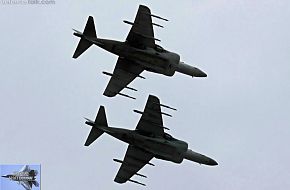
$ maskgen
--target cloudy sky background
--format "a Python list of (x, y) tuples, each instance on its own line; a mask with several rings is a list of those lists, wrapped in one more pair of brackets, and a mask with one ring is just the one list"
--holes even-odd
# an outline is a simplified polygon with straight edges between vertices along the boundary
[[(33, 163), (42, 163), (42, 189), (146, 189), (130, 182), (122, 185), (112, 182), (120, 165), (112, 161), (113, 158), (123, 159), (127, 145), (105, 134), (88, 148), (83, 146), (90, 128), (84, 125), (84, 117), (94, 118), (100, 105), (105, 105), (109, 125), (134, 129), (141, 115), (133, 113), (133, 109), (143, 109), (149, 93), (157, 95), (163, 103), (178, 108), (177, 112), (163, 110), (173, 114), (173, 118), (164, 118), (164, 124), (172, 130), (168, 132), (175, 137), (187, 141), (192, 149), (214, 158), (219, 164), (216, 168), (196, 164), (185, 160), (181, 165), (154, 159), (155, 167), (146, 166), (139, 172), (148, 176), (146, 180), (135, 175), (134, 179), (146, 183), (148, 189), (220, 189), (227, 190), (262, 189), (269, 190), (290, 188), (289, 174), (290, 147), (290, 121), (289, 117), (290, 103), (290, 0), (243, 0), (149, 1), (132, 1), (128, 2), (108, 0), (104, 1), (73, 1), (67, 2), (56, 0), (56, 5), (0, 5), (0, 21), (1, 25), (0, 46), (0, 164), (14, 163), (18, 164)], [(94, 16), (98, 37), (124, 41), (131, 27), (121, 21), (125, 19), (133, 22), (139, 4), (145, 4), (151, 8), (152, 13), (168, 18), (170, 22), (153, 19), (158, 23), (165, 25), (165, 29), (155, 28), (155, 36), (160, 39), (162, 47), (180, 54), (182, 61), (200, 68), (208, 74), (208, 78), (198, 79), (176, 73), (173, 78), (145, 72), (146, 80), (137, 79), (130, 85), (140, 90), (137, 92), (125, 91), (138, 99), (134, 101), (123, 97), (107, 98), (102, 95), (109, 79), (102, 71), (113, 72), (117, 57), (96, 47), (92, 47), (77, 60), (71, 58), (78, 42), (71, 29), (74, 28), (82, 31), (89, 15)]]

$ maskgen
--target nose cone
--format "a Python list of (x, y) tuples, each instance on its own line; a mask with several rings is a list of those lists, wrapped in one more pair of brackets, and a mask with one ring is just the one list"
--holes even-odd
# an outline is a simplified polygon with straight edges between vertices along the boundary
[(197, 68), (195, 68), (195, 71), (193, 76), (196, 77), (207, 77), (207, 74), (201, 70)]
[(207, 77), (207, 74), (198, 68), (192, 66), (184, 63), (182, 62), (181, 62), (177, 65), (176, 70), (176, 71), (190, 76), (193, 77)]
[(188, 149), (184, 154), (184, 158), (188, 160), (190, 160), (198, 163), (207, 165), (211, 166), (215, 166), (219, 164), (214, 160), (206, 156)]
[(6, 175), (0, 177), (7, 178), (9, 177)]
[(209, 159), (209, 160), (207, 164), (207, 165), (211, 166), (215, 166), (219, 164), (214, 160), (210, 158)]

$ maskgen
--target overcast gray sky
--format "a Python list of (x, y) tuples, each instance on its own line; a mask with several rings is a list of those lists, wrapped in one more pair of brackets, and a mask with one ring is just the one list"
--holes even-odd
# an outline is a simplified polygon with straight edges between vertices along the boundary
[[(228, 190), (261, 189), (269, 190), (290, 188), (289, 174), (290, 168), (290, 121), (289, 117), (290, 103), (290, 0), (258, 0), (130, 1), (64, 1), (57, 0), (55, 5), (4, 5), (1, 0), (0, 11), (1, 34), (0, 39), (0, 163), (42, 163), (42, 189), (177, 189), (217, 189)], [(200, 68), (208, 74), (208, 78), (198, 79), (176, 73), (172, 78), (147, 72), (143, 74), (147, 80), (137, 79), (130, 85), (140, 90), (136, 92), (127, 92), (137, 97), (136, 101), (122, 97), (108, 98), (102, 95), (109, 79), (102, 71), (112, 72), (118, 57), (93, 46), (76, 61), (71, 58), (78, 42), (71, 29), (74, 28), (82, 31), (89, 15), (94, 16), (98, 37), (124, 41), (131, 27), (121, 21), (125, 19), (133, 22), (139, 4), (145, 4), (151, 8), (152, 13), (168, 18), (171, 22), (155, 21), (164, 25), (165, 29), (155, 28), (155, 36), (160, 39), (162, 47), (180, 54), (182, 61)], [(133, 109), (143, 110), (149, 92), (160, 97), (162, 103), (178, 108), (178, 112), (171, 112), (174, 118), (164, 118), (164, 122), (174, 137), (187, 141), (192, 149), (212, 157), (220, 164), (216, 167), (209, 167), (186, 161), (179, 165), (170, 162), (154, 159), (155, 167), (146, 166), (139, 172), (146, 175), (148, 179), (133, 177), (147, 184), (146, 188), (130, 183), (121, 185), (113, 182), (120, 165), (112, 161), (113, 158), (123, 159), (127, 145), (105, 134), (88, 148), (83, 146), (90, 128), (84, 125), (84, 116), (93, 119), (100, 105), (105, 104), (109, 125), (134, 129), (141, 115), (133, 114)]]

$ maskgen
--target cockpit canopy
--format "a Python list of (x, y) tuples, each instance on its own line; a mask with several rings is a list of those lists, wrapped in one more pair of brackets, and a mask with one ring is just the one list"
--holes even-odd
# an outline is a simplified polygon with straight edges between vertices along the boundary
[(164, 133), (164, 138), (167, 140), (174, 140), (174, 138), (170, 135), (168, 133)]
[(162, 53), (167, 52), (164, 48), (159, 45), (156, 44), (154, 49), (158, 52)]

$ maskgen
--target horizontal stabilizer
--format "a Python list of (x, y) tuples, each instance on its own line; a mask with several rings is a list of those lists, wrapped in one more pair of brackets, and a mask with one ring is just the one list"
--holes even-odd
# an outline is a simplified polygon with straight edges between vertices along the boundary
[(84, 39), (81, 39), (79, 43), (75, 52), (74, 53), (73, 58), (75, 59), (77, 58), (84, 52), (92, 45), (92, 43)]
[(89, 146), (91, 144), (100, 136), (104, 133), (102, 130), (95, 128), (97, 127), (92, 127), (92, 128), (88, 137), (85, 143), (85, 146)]
[(78, 31), (73, 29), (76, 32), (73, 34), (81, 38), (77, 47), (74, 53), (73, 58), (77, 58), (84, 52), (93, 44), (92, 42), (87, 39), (90, 38), (97, 38), (94, 22), (93, 17), (91, 16), (89, 16), (88, 20), (85, 27), (84, 32), (82, 33)]
[(104, 106), (100, 106), (99, 110), (94, 123), (90, 120), (85, 123), (92, 126), (92, 128), (87, 139), (85, 143), (85, 146), (88, 146), (94, 142), (97, 138), (101, 136), (104, 132), (102, 129), (102, 127), (108, 127), (107, 120), (106, 118)]

